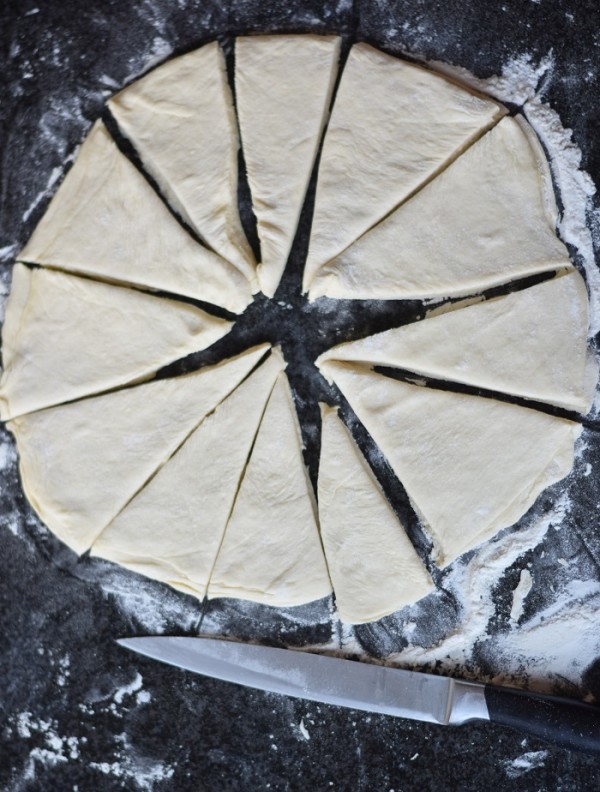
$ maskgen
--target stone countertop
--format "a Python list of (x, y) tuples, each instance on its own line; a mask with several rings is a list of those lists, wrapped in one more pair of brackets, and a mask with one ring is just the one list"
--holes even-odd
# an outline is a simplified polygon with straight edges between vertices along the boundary
[[(8, 431), (1, 428), (0, 443), (0, 789), (11, 791), (165, 790), (386, 790), (461, 789), (580, 790), (594, 788), (597, 757), (564, 751), (501, 728), (478, 724), (450, 729), (343, 710), (256, 692), (189, 674), (130, 654), (114, 643), (116, 637), (147, 634), (194, 634), (199, 627), (243, 639), (253, 638), (281, 645), (336, 645), (341, 639), (325, 605), (276, 612), (236, 603), (203, 609), (196, 601), (106, 563), (77, 558), (49, 534), (29, 508), (19, 486), (15, 449)], [(465, 67), (483, 79), (498, 73), (515, 56), (529, 57), (534, 65), (550, 53), (554, 64), (542, 97), (558, 112), (583, 154), (582, 165), (598, 184), (600, 172), (599, 114), (600, 12), (595, 1), (507, 0), (503, 3), (382, 0), (262, 1), (143, 0), (127, 3), (115, 0), (8, 1), (0, 11), (3, 75), (0, 135), (0, 274), (5, 292), (13, 259), (43, 213), (67, 159), (101, 111), (105, 99), (151, 64), (217, 35), (258, 31), (320, 31), (353, 33), (393, 52), (407, 52)], [(598, 580), (600, 541), (584, 517), (592, 513), (598, 489), (590, 479), (583, 497), (593, 506), (575, 517), (581, 542), (580, 555)], [(598, 662), (585, 671), (585, 687), (570, 689), (572, 695), (594, 694), (600, 700)], [(365, 627), (355, 635), (361, 646), (376, 654), (381, 638)], [(489, 678), (497, 672), (493, 657), (480, 655), (478, 669)], [(562, 557), (565, 547), (558, 532), (548, 543), (548, 551)], [(589, 450), (596, 471), (600, 443)], [(394, 622), (381, 626), (390, 635)]]

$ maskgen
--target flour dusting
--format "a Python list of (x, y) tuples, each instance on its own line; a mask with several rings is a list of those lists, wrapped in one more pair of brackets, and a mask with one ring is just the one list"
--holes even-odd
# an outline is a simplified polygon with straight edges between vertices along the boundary
[(445, 583), (461, 604), (461, 625), (436, 645), (427, 647), (410, 643), (403, 651), (390, 657), (391, 662), (416, 666), (429, 666), (441, 661), (447, 670), (453, 669), (458, 672), (469, 666), (476, 643), (487, 635), (488, 627), (496, 612), (496, 604), (493, 597), (493, 592), (507, 568), (517, 561), (526, 551), (540, 544), (551, 525), (561, 521), (569, 507), (569, 498), (564, 494), (550, 513), (518, 531), (506, 531), (476, 550), (470, 561), (455, 563)]
[(544, 766), (549, 752), (545, 750), (540, 751), (533, 751), (525, 753), (513, 760), (504, 761), (502, 764), (506, 776), (511, 779), (516, 779), (536, 769)]
[(521, 571), (518, 585), (513, 592), (513, 600), (509, 618), (514, 622), (518, 622), (523, 614), (524, 606), (526, 598), (531, 590), (533, 583), (531, 574), (527, 568)]

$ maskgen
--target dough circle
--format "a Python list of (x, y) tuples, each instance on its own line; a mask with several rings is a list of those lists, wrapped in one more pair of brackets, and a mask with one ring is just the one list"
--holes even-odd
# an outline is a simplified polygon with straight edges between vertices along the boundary
[[(556, 231), (557, 211), (548, 164), (533, 129), (495, 101), (428, 69), (393, 57), (365, 44), (354, 44), (342, 67), (339, 37), (295, 34), (237, 38), (232, 87), (224, 53), (216, 41), (166, 62), (117, 94), (107, 103), (116, 129), (97, 121), (16, 265), (4, 323), (0, 415), (17, 439), (22, 485), (32, 506), (55, 534), (79, 554), (86, 551), (200, 598), (230, 597), (289, 608), (334, 594), (341, 619), (356, 623), (377, 620), (427, 595), (434, 587), (430, 573), (521, 518), (545, 488), (570, 473), (579, 426), (574, 414), (589, 410), (597, 373), (587, 350), (587, 292)], [(187, 374), (153, 377), (163, 367), (224, 339), (258, 291), (275, 300), (316, 166), (314, 210), (302, 286), (306, 299), (435, 300), (445, 307), (422, 320), (330, 348), (317, 360), (312, 377), (323, 386), (323, 376), (341, 392), (406, 490), (409, 502), (434, 548), (428, 560), (416, 548), (348, 426), (349, 410), (323, 405), (318, 490), (315, 494), (304, 462), (302, 433), (284, 358), (275, 345), (263, 343)], [(262, 258), (258, 263), (245, 235), (238, 205), (238, 151), (243, 148)], [(500, 285), (504, 292), (483, 302), (482, 291)], [(377, 365), (399, 370), (399, 377), (374, 370)], [(521, 279), (540, 275), (534, 286)]]

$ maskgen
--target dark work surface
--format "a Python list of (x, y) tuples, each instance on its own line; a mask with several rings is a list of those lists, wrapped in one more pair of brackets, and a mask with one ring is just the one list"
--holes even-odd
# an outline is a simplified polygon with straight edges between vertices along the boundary
[[(205, 610), (194, 600), (99, 561), (79, 560), (43, 528), (21, 494), (11, 436), (2, 428), (0, 478), (0, 789), (52, 792), (121, 790), (380, 790), (400, 792), (441, 789), (592, 790), (598, 788), (598, 757), (560, 750), (502, 728), (478, 725), (447, 729), (284, 699), (197, 677), (131, 655), (113, 643), (116, 637), (156, 633), (193, 634), (201, 621), (205, 630), (286, 645), (338, 645), (343, 638), (326, 602), (288, 611), (216, 602)], [(543, 96), (558, 112), (584, 154), (582, 164), (597, 184), (600, 179), (599, 115), (600, 12), (595, 1), (412, 2), (240, 2), (81, 0), (5, 2), (0, 9), (2, 80), (0, 87), (0, 263), (4, 285), (16, 254), (43, 213), (69, 156), (103, 108), (105, 99), (153, 63), (220, 35), (269, 30), (343, 32), (398, 53), (410, 53), (463, 66), (482, 78), (497, 74), (513, 56), (529, 55), (535, 63), (552, 51), (555, 64)], [(548, 532), (542, 543), (515, 561), (493, 592), (498, 610), (462, 673), (494, 678), (506, 672), (494, 651), (494, 636), (506, 629), (511, 593), (526, 563), (536, 581), (557, 581), (556, 559), (575, 559), (581, 580), (598, 580), (600, 540), (596, 532), (600, 443), (592, 431), (579, 472), (589, 463), (593, 475), (572, 477), (543, 496), (537, 508), (540, 515), (564, 488), (577, 495), (566, 526)], [(431, 646), (461, 620), (460, 606), (441, 588), (427, 604), (353, 631), (356, 643), (376, 657), (403, 648), (402, 627), (414, 620), (417, 640)], [(584, 670), (580, 688), (565, 680), (561, 692), (600, 700), (599, 661)], [(525, 668), (513, 683), (541, 687), (548, 681)], [(544, 609), (544, 585), (537, 585), (526, 605), (531, 611)]]

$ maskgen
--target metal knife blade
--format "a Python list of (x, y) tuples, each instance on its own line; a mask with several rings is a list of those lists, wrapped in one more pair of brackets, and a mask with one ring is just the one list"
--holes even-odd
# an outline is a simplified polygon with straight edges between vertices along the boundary
[(483, 685), (455, 680), (451, 678), (352, 661), (301, 651), (274, 648), (217, 639), (188, 637), (158, 637), (126, 638), (118, 641), (120, 645), (151, 658), (204, 675), (254, 688), (318, 702), (441, 724), (458, 724), (474, 719), (488, 719)]

